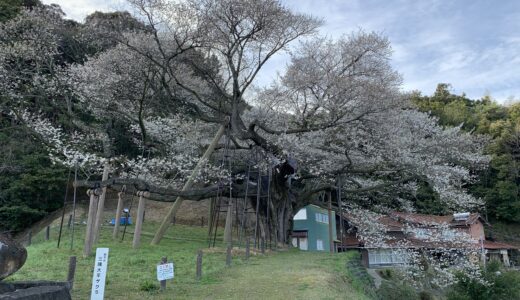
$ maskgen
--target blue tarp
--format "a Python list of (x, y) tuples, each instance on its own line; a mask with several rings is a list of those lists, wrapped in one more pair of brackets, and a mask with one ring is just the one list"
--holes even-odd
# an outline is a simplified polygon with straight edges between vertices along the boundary
[[(125, 217), (121, 217), (120, 220), (120, 225), (125, 225), (125, 224), (127, 220), (127, 218)], [(132, 225), (132, 221), (131, 217), (128, 217), (128, 225)], [(115, 218), (111, 219), (110, 223), (111, 225), (115, 225)]]

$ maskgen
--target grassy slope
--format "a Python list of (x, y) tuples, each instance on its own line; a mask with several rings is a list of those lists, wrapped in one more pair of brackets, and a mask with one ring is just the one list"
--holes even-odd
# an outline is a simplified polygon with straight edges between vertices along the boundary
[[(208, 232), (203, 228), (177, 225), (168, 230), (167, 236), (159, 246), (150, 246), (151, 235), (157, 224), (145, 224), (140, 250), (131, 249), (131, 234), (126, 237), (124, 242), (111, 240), (111, 227), (105, 227), (102, 231), (102, 237), (97, 247), (110, 247), (108, 274), (105, 299), (288, 299), (369, 299), (362, 293), (362, 288), (356, 281), (352, 280), (345, 267), (347, 261), (357, 256), (354, 252), (331, 255), (327, 253), (307, 253), (294, 250), (254, 256), (247, 262), (243, 260), (243, 252), (237, 250), (233, 258), (233, 265), (229, 269), (225, 265), (225, 254), (222, 248), (208, 249), (205, 239)], [(8, 280), (34, 280), (38, 279), (65, 280), (69, 255), (76, 255), (78, 259), (73, 295), (74, 299), (89, 299), (94, 257), (81, 258), (83, 225), (76, 233), (74, 250), (70, 251), (70, 237), (66, 231), (61, 249), (56, 249), (56, 230), (53, 230), (52, 241), (44, 243), (42, 232), (33, 239), (33, 245), (28, 247), (29, 257), (24, 267)], [(175, 262), (175, 280), (168, 281), (166, 290), (163, 294), (155, 290), (149, 291), (142, 290), (143, 283), (153, 287), (158, 285), (156, 280), (155, 267), (161, 256), (166, 256)], [(195, 269), (196, 253), (197, 249), (204, 249), (203, 270), (203, 278), (199, 283), (195, 279)]]

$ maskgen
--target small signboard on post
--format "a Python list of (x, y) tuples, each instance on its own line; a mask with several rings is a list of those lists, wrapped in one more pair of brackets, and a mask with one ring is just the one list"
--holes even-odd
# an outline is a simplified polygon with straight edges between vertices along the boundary
[(166, 280), (175, 278), (174, 277), (174, 265), (172, 262), (168, 263), (166, 257), (162, 257), (161, 262), (161, 263), (157, 265), (157, 279), (160, 283), (161, 292), (162, 291), (164, 291), (166, 287)]
[(106, 275), (108, 263), (108, 258), (109, 248), (97, 248), (96, 253), (93, 276), (92, 279), (91, 300), (104, 300), (104, 291), (105, 287)]
[(174, 267), (173, 263), (163, 263), (165, 264), (161, 264), (157, 265), (157, 280), (160, 281), (171, 279), (175, 278), (174, 277)]

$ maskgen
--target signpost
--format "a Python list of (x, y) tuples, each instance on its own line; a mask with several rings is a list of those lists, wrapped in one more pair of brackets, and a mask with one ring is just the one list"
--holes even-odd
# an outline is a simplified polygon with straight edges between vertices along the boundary
[(104, 300), (104, 294), (106, 275), (108, 263), (108, 258), (109, 248), (97, 248), (96, 251), (94, 270), (92, 279), (91, 300)]
[(174, 264), (172, 263), (168, 263), (166, 257), (163, 257), (160, 264), (157, 265), (157, 280), (160, 281), (162, 291), (165, 289), (166, 285), (166, 280), (175, 278), (174, 277)]

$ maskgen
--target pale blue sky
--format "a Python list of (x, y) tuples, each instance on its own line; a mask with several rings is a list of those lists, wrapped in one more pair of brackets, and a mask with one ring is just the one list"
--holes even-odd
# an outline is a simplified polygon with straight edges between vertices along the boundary
[[(394, 53), (391, 64), (403, 75), (403, 90), (419, 90), (424, 94), (432, 94), (438, 82), (452, 83), (453, 92), (460, 94), (464, 92), (471, 98), (479, 98), (488, 93), (499, 102), (505, 102), (509, 97), (520, 100), (520, 1), (516, 0), (361, 0), (282, 0), (285, 4), (296, 11), (313, 15), (324, 19), (325, 23), (321, 30), (322, 34), (335, 37), (355, 31), (361, 28), (368, 31), (375, 31), (386, 35), (391, 42)], [(43, 0), (44, 3), (58, 3), (69, 17), (81, 21), (87, 15), (96, 10), (104, 11), (125, 8), (123, 0)], [(268, 83), (275, 77), (277, 71), (282, 72), (287, 60), (287, 55), (278, 55), (266, 68), (259, 79), (260, 83)]]

